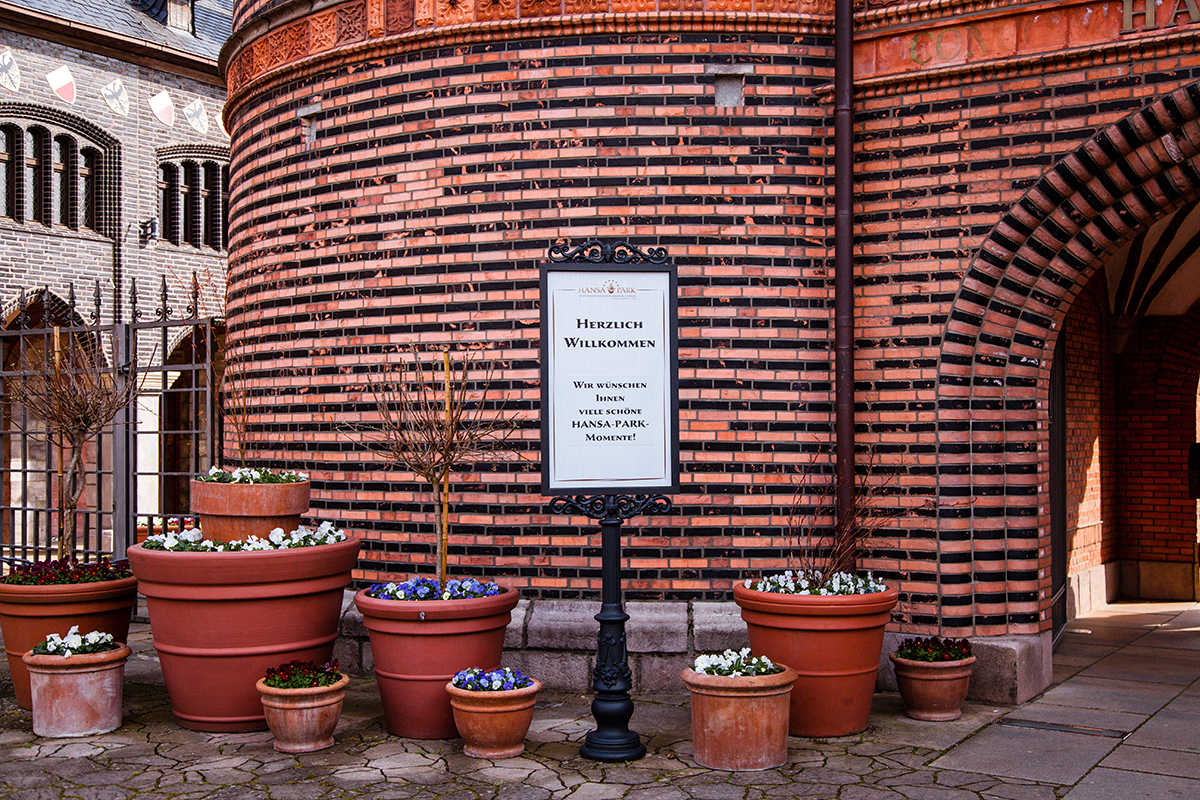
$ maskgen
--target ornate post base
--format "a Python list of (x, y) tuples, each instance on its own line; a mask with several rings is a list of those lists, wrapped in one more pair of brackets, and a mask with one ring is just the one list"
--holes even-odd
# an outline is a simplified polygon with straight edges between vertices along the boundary
[(635, 709), (630, 693), (632, 680), (626, 648), (625, 622), (629, 619), (622, 606), (620, 574), (620, 529), (624, 520), (641, 513), (665, 513), (671, 510), (671, 500), (663, 495), (641, 495), (629, 496), (603, 495), (591, 497), (558, 497), (551, 501), (551, 512), (558, 514), (579, 513), (600, 521), (602, 536), (602, 606), (595, 618), (600, 624), (596, 666), (594, 671), (592, 712), (598, 727), (586, 736), (580, 752), (584, 757), (603, 762), (636, 760), (644, 756), (646, 750), (637, 733), (629, 730), (628, 725)]

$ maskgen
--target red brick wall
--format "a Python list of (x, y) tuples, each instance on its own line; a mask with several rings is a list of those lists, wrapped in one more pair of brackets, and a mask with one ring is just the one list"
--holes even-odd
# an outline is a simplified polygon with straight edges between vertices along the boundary
[(1115, 560), (1117, 540), (1117, 504), (1120, 496), (1117, 482), (1116, 455), (1118, 451), (1115, 407), (1116, 397), (1115, 357), (1112, 346), (1106, 283), (1102, 272), (1097, 274), (1074, 301), (1064, 326), (1066, 343), (1067, 487), (1068, 573), (1073, 574)]
[(1185, 319), (1143, 317), (1136, 332), (1136, 346), (1119, 359), (1117, 378), (1121, 401), (1118, 424), (1122, 437), (1118, 460), (1121, 488), (1119, 558), (1131, 560), (1193, 562), (1197, 534), (1196, 501), (1188, 499), (1187, 456), (1188, 446), (1196, 440), (1196, 411), (1197, 379), (1200, 375), (1200, 312), (1194, 309)]

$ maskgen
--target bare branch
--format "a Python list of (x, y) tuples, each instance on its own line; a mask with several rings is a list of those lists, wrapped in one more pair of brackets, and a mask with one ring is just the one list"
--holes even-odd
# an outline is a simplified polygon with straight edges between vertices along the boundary
[(75, 511), (85, 486), (86, 470), (84, 451), (86, 444), (114, 421), (118, 414), (134, 402), (141, 387), (137, 377), (135, 352), (127, 374), (115, 363), (107, 363), (96, 341), (80, 341), (73, 336), (63, 338), (55, 327), (53, 336), (47, 338), (47, 346), (39, 355), (25, 354), (20, 365), (21, 377), (13, 383), (13, 398), (25, 407), (31, 416), (43, 422), (46, 428), (25, 431), (30, 437), (65, 446), (68, 452), (68, 468), (66, 472), (65, 509), (61, 509), (58, 544), (59, 558), (73, 557), (75, 548)]
[(448, 537), (449, 483), (452, 473), (466, 465), (502, 460), (511, 452), (510, 441), (518, 428), (516, 419), (505, 418), (502, 398), (489, 408), (489, 395), (496, 369), (493, 359), (482, 360), (477, 350), (461, 349), (452, 356), (448, 350), (441, 350), (441, 358), (422, 362), (418, 348), (411, 347), (395, 378), (367, 376), (367, 385), (380, 415), (379, 425), (368, 429), (364, 445), (399, 467), (413, 473), (429, 484), (435, 498), (441, 488), (437, 544), (438, 580), (446, 582), (445, 556)]

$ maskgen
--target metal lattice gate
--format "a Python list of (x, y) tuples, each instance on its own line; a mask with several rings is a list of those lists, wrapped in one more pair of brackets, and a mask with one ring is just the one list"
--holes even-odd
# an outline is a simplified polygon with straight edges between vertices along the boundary
[[(75, 556), (86, 563), (102, 556), (122, 558), (127, 547), (146, 535), (186, 523), (189, 479), (209, 466), (218, 424), (213, 364), (219, 357), (222, 328), (211, 319), (195, 317), (196, 291), (182, 318), (173, 318), (165, 280), (155, 310), (146, 314), (138, 305), (136, 286), (132, 287), (125, 311), (131, 322), (111, 322), (118, 314), (105, 313), (98, 283), (89, 308), (77, 306), (73, 286), (65, 299), (45, 289), (22, 294), (15, 305), (4, 310), (0, 339), (0, 557), (7, 564), (59, 557), (57, 540), (68, 513), (75, 514)], [(47, 425), (20, 402), (17, 383), (36, 380), (50, 358), (59, 359), (77, 349), (95, 355), (109, 384), (133, 380), (140, 387), (136, 400), (83, 447), (83, 490), (77, 507), (68, 511), (67, 468), (70, 445), (47, 433)]]

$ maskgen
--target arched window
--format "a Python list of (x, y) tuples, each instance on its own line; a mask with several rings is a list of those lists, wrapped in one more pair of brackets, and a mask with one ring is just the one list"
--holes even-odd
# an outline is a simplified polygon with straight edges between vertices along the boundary
[(182, 175), (179, 187), (179, 200), (182, 213), (182, 240), (187, 243), (198, 247), (201, 241), (200, 234), (200, 171), (197, 163), (188, 161), (183, 164)]
[(174, 164), (164, 163), (159, 166), (159, 176), (158, 180), (160, 235), (164, 239), (176, 244), (180, 242), (179, 222), (177, 204), (179, 188), (178, 169)]
[(99, 231), (99, 212), (100, 198), (99, 194), (101, 157), (99, 152), (91, 148), (85, 148), (80, 152), (79, 167), (79, 221), (82, 226), (93, 231)]
[(218, 250), (223, 246), (221, 205), (222, 199), (222, 187), (220, 166), (212, 162), (205, 162), (203, 166), (203, 186), (201, 191), (203, 210), (202, 218), (203, 230), (203, 243), (207, 246)]
[(51, 190), (51, 223), (74, 228), (78, 228), (78, 219), (75, 213), (77, 189), (75, 143), (71, 138), (64, 135), (54, 136), (51, 148), (50, 176)]
[(9, 118), (0, 121), (0, 216), (21, 223), (35, 223), (74, 230), (85, 230), (112, 237), (109, 225), (117, 210), (107, 205), (113, 201), (104, 195), (102, 179), (109, 159), (119, 156), (80, 134), (79, 129)]
[(0, 126), (0, 217), (15, 218), (16, 194), (17, 175), (20, 171), (15, 168), (16, 154), (16, 129), (11, 126)]
[(23, 221), (32, 221), (47, 224), (45, 196), (46, 180), (45, 167), (47, 134), (45, 130), (40, 128), (31, 128), (26, 131), (24, 146), (24, 196)]
[(219, 251), (226, 247), (227, 241), (228, 168), (223, 153), (218, 153), (217, 148), (180, 146), (163, 149), (159, 154), (159, 178), (160, 236), (164, 241)]

